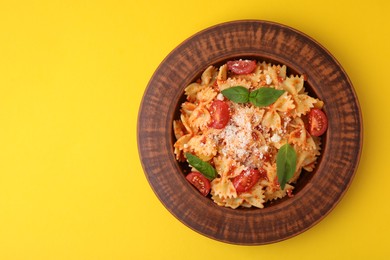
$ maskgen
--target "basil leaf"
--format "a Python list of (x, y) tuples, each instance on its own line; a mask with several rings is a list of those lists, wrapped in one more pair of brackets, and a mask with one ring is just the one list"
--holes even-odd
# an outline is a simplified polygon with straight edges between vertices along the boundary
[(277, 168), (277, 174), (278, 180), (282, 190), (284, 189), (285, 185), (293, 176), (295, 172), (296, 168), (296, 164), (297, 156), (295, 151), (293, 147), (287, 143), (286, 144), (282, 146), (279, 150), (277, 154), (276, 160)]
[(246, 88), (242, 86), (237, 86), (229, 88), (228, 88), (221, 91), (222, 94), (227, 98), (232, 101), (236, 103), (245, 103), (249, 101), (249, 90)]
[(272, 88), (262, 87), (250, 93), (249, 97), (249, 101), (254, 105), (259, 107), (263, 107), (268, 106), (274, 103), (285, 91), (283, 90), (279, 90)]
[(185, 155), (190, 165), (192, 166), (205, 176), (207, 178), (211, 180), (215, 178), (217, 176), (217, 172), (213, 166), (212, 166), (208, 163), (202, 160), (196, 156), (190, 153), (186, 153)]

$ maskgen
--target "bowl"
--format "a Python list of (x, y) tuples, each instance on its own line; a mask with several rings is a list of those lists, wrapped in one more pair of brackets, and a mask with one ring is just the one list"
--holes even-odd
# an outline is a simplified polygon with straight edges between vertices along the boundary
[[(363, 132), (361, 111), (357, 97), (351, 82), (342, 67), (328, 51), (313, 39), (293, 28), (269, 21), (253, 20), (242, 20), (224, 23), (205, 29), (186, 40), (173, 50), (160, 64), (147, 85), (138, 114), (137, 137), (139, 154), (146, 178), (156, 195), (169, 212), (188, 227), (199, 233), (216, 240), (228, 243), (246, 245), (258, 245), (278, 242), (297, 235), (312, 227), (328, 215), (341, 199), (350, 185), (357, 169), (361, 153)], [(310, 173), (303, 172), (296, 186), (293, 197), (287, 197), (266, 205), (264, 209), (254, 208), (240, 208), (234, 209), (218, 206), (208, 197), (203, 196), (184, 178), (185, 165), (176, 161), (173, 148), (175, 141), (172, 124), (179, 116), (179, 108), (184, 99), (184, 88), (196, 80), (209, 65), (217, 65), (237, 58), (247, 58), (287, 65), (288, 74), (302, 74), (306, 76), (305, 88), (311, 95), (325, 101), (324, 110), (328, 117), (328, 130), (322, 138), (321, 154), (314, 171)]]

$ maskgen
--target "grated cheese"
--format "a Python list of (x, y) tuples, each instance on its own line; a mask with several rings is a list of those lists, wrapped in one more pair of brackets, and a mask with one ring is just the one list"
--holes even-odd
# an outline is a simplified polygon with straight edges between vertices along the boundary
[(253, 133), (255, 126), (251, 123), (253, 122), (252, 117), (255, 117), (256, 113), (255, 108), (251, 107), (241, 106), (235, 106), (231, 115), (231, 120), (223, 130), (219, 133), (220, 147), (220, 152), (225, 156), (231, 157), (235, 160), (245, 164), (245, 162), (249, 157), (254, 156), (263, 156), (258, 149), (260, 145), (258, 142), (253, 142)]
[(272, 77), (271, 79), (270, 75), (267, 74), (266, 77), (266, 84), (269, 85), (272, 83)]
[(276, 133), (271, 137), (271, 141), (275, 143), (279, 142), (281, 139), (281, 137)]
[(217, 100), (224, 101), (224, 97), (222, 93), (219, 93), (217, 96)]

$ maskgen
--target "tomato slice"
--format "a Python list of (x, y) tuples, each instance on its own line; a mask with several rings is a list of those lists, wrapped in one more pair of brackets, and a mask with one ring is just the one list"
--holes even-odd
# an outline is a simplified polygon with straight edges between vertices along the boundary
[(190, 172), (186, 177), (186, 178), (192, 185), (196, 187), (203, 196), (207, 196), (209, 194), (211, 186), (209, 181), (205, 176), (198, 172)]
[(211, 121), (210, 127), (217, 129), (221, 129), (225, 127), (229, 121), (230, 119), (229, 105), (226, 102), (218, 100), (214, 100), (216, 101), (213, 101), (210, 107)]
[(257, 170), (259, 169), (251, 169), (249, 170), (245, 170), (240, 173), (240, 175), (236, 176), (233, 180), (233, 185), (235, 188), (237, 193), (247, 192), (248, 191), (259, 181), (260, 177), (262, 177), (266, 178), (266, 171), (263, 169)]
[(311, 109), (308, 115), (308, 132), (313, 136), (320, 136), (326, 132), (328, 125), (328, 121), (327, 117), (323, 111), (317, 108), (312, 108), (314, 109)]
[(227, 64), (229, 70), (236, 74), (248, 74), (253, 72), (256, 67), (256, 61), (252, 60), (236, 60), (232, 61), (228, 61)]

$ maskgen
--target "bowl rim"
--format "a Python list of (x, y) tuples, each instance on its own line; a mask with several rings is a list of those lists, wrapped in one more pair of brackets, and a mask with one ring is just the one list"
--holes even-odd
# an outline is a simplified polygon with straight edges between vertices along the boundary
[[(146, 177), (155, 194), (168, 211), (184, 224), (195, 231), (210, 238), (233, 244), (252, 245), (266, 244), (281, 241), (295, 236), (303, 232), (312, 227), (328, 215), (340, 201), (351, 184), (356, 173), (362, 152), (363, 138), (363, 131), (362, 114), (357, 96), (351, 81), (341, 65), (330, 52), (319, 43), (307, 35), (291, 27), (279, 23), (262, 20), (238, 20), (221, 23), (202, 30), (185, 40), (170, 52), (163, 60), (157, 68), (147, 85), (141, 102), (137, 120), (137, 143), (140, 160)], [(162, 76), (158, 74), (167, 66), (172, 66), (171, 61), (182, 51), (194, 47), (197, 41), (223, 28), (233, 28), (242, 26), (246, 27), (267, 26), (274, 30), (282, 30), (296, 36), (298, 36), (307, 41), (310, 46), (314, 46), (321, 51), (324, 56), (336, 67), (338, 72), (343, 78), (344, 82), (348, 87), (349, 92), (352, 96), (351, 100), (356, 108), (354, 112), (356, 120), (354, 127), (360, 131), (353, 141), (358, 150), (354, 155), (354, 161), (352, 167), (349, 171), (349, 174), (343, 182), (344, 188), (338, 192), (337, 196), (326, 210), (317, 214), (315, 219), (311, 219), (309, 224), (305, 223), (299, 223), (300, 226), (289, 232), (285, 232), (276, 236), (263, 237), (257, 238), (252, 236), (250, 239), (241, 234), (242, 237), (232, 236), (229, 234), (234, 232), (234, 227), (229, 226), (229, 231), (219, 232), (214, 230), (202, 228), (201, 224), (193, 222), (199, 222), (199, 217), (182, 217), (184, 205), (181, 205), (181, 212), (177, 211), (171, 201), (166, 198), (171, 193), (163, 194), (162, 190), (167, 190), (166, 183), (164, 187), (158, 187), (156, 173), (157, 169), (151, 170), (154, 166), (149, 166), (145, 161), (150, 162), (150, 159), (161, 154), (155, 152), (151, 155), (153, 148), (144, 149), (143, 145), (146, 138), (152, 138), (151, 132), (145, 135), (144, 132), (146, 126), (143, 122), (145, 121), (145, 111), (158, 106), (147, 102), (151, 97), (151, 89), (154, 88), (155, 81)], [(215, 211), (219, 211), (215, 215), (221, 217), (223, 212), (229, 212), (229, 217), (236, 222), (238, 218), (234, 215), (239, 211), (217, 206), (210, 199), (206, 200), (198, 193), (193, 188), (190, 184), (181, 179), (176, 176), (173, 181), (176, 188), (185, 190), (191, 194), (191, 199), (196, 199), (199, 207), (210, 207)], [(272, 214), (283, 210), (286, 206), (290, 206), (297, 203), (297, 198), (293, 200), (287, 200), (277, 205), (267, 208), (262, 209), (245, 211), (245, 217), (253, 221), (250, 225), (261, 223), (261, 218), (264, 213)], [(165, 120), (161, 120), (158, 126), (160, 132), (173, 121), (173, 114), (165, 115)], [(166, 143), (172, 143), (172, 140), (165, 140), (165, 142), (160, 142), (158, 148), (165, 148), (165, 156), (169, 154), (174, 157), (172, 148)], [(298, 194), (299, 201), (308, 194), (306, 193), (312, 190), (313, 183), (308, 183)], [(229, 59), (226, 57), (216, 55), (213, 61), (208, 64), (209, 65)], [(177, 163), (173, 165), (172, 162), (165, 165), (169, 170), (181, 171)], [(252, 56), (253, 52), (247, 49), (243, 51), (235, 54), (235, 56)], [(183, 94), (184, 86), (181, 86), (181, 92), (177, 91), (172, 99), (177, 101)], [(199, 73), (206, 68), (196, 68), (197, 71), (187, 77), (187, 79), (194, 78), (196, 73)], [(173, 136), (171, 126), (165, 134), (165, 137)], [(289, 68), (288, 62), (283, 62), (286, 58), (275, 57)], [(317, 171), (324, 171), (319, 164)], [(150, 121), (147, 126), (151, 125)], [(273, 56), (267, 58), (273, 58)]]

